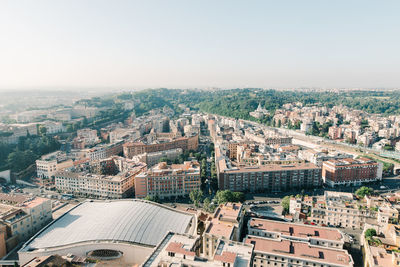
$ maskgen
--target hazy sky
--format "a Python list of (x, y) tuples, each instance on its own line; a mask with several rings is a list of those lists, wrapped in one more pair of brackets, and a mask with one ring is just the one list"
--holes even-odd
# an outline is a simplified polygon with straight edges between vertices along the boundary
[(187, 0), (146, 0), (136, 1), (64, 0), (32, 1), (0, 0), (0, 89), (25, 88), (93, 87), (137, 88), (148, 87), (303, 87), (400, 87), (400, 1), (370, 0), (259, 0), (226, 1), (220, 0), (203, 1)]

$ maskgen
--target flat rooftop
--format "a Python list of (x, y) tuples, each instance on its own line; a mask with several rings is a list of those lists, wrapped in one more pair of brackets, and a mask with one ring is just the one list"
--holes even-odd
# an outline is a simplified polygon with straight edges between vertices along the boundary
[(177, 233), (186, 233), (193, 229), (190, 226), (194, 216), (186, 213), (175, 211), (162, 205), (151, 202), (133, 199), (125, 199), (127, 200), (105, 201), (89, 201), (79, 204), (50, 224), (25, 244), (20, 251), (33, 251), (38, 249), (53, 248), (53, 247), (71, 245), (82, 242), (111, 241), (117, 241), (133, 243), (150, 246), (155, 246), (161, 241), (168, 231), (173, 231)]
[[(168, 233), (165, 237), (141, 266), (146, 267), (156, 267), (163, 263), (169, 266), (181, 266), (183, 265), (200, 267), (215, 266), (222, 266), (221, 262), (230, 263), (230, 266), (241, 267), (246, 267), (250, 266), (251, 258), (253, 249), (253, 245), (250, 245), (232, 241), (228, 241), (220, 239), (216, 248), (215, 253), (211, 259), (208, 259), (196, 256), (195, 251), (197, 241), (199, 237), (185, 235), (172, 233)], [(169, 251), (176, 254), (174, 256), (168, 255)], [(186, 256), (184, 260), (182, 254)]]
[(210, 223), (206, 230), (206, 233), (222, 237), (230, 238), (235, 227), (238, 223), (238, 217), (240, 213), (242, 205), (237, 203), (226, 203), (220, 205), (216, 210)]
[(4, 203), (9, 204), (15, 205), (20, 204), (28, 200), (29, 198), (30, 197), (25, 195), (19, 194), (10, 194), (0, 193), (0, 202)]
[(254, 252), (263, 252), (277, 256), (281, 256), (289, 258), (298, 258), (304, 261), (309, 261), (320, 262), (324, 264), (331, 264), (337, 266), (353, 266), (353, 262), (352, 258), (347, 251), (343, 250), (333, 249), (322, 247), (313, 246), (305, 242), (295, 242), (287, 240), (275, 240), (263, 238), (252, 236), (247, 236), (244, 242), (246, 244), (254, 244)]
[(35, 198), (29, 201), (24, 202), (20, 207), (27, 208), (33, 208), (47, 201), (50, 201), (50, 199), (38, 197), (35, 197)]
[(371, 257), (372, 255), (373, 264), (376, 264), (373, 266), (382, 267), (386, 267), (393, 266), (393, 258), (392, 254), (387, 253), (385, 249), (380, 247), (369, 246)]
[(230, 169), (222, 169), (219, 171), (224, 171), (228, 173), (233, 173), (254, 172), (258, 172), (279, 171), (291, 171), (304, 170), (321, 169), (312, 163), (293, 163), (285, 165), (281, 164), (272, 164), (257, 166), (242, 167), (238, 167)]
[(301, 224), (283, 222), (268, 220), (252, 218), (249, 222), (250, 227), (256, 229), (263, 230), (271, 232), (276, 232), (295, 237), (305, 238), (309, 237), (337, 241), (343, 240), (343, 237), (340, 231), (336, 229), (325, 228)]

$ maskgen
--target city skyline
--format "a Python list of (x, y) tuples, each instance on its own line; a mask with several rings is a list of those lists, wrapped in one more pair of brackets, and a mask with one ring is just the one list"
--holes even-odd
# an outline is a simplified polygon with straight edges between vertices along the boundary
[(133, 89), (166, 87), (171, 88), (241, 88), (245, 87), (270, 88), (312, 87), (329, 88), (339, 87), (360, 88), (399, 88), (400, 55), (396, 52), (400, 42), (398, 31), (400, 23), (397, 15), (400, 4), (396, 1), (387, 1), (378, 4), (374, 1), (302, 1), (284, 1), (279, 3), (271, 1), (255, 1), (250, 4), (236, 1), (204, 1), (200, 3), (184, 1), (150, 1), (142, 2), (118, 1), (112, 3), (105, 1), (87, 1), (81, 2), (57, 1), (22, 2), (2, 1), (0, 11), (0, 53), (1, 91), (18, 89), (96, 88)]

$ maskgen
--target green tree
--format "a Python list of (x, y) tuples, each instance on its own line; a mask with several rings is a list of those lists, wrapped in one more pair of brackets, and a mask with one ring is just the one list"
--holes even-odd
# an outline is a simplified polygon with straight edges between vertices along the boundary
[(200, 166), (201, 174), (201, 180), (203, 184), (207, 178), (207, 163), (206, 159), (203, 159), (201, 162)]
[(167, 162), (165, 163), (170, 164), (173, 162), (166, 157), (161, 157), (163, 158), (160, 158), (158, 162)]
[(154, 196), (149, 196), (149, 195), (145, 197), (144, 200), (150, 201), (158, 203), (161, 203), (160, 199), (159, 199), (158, 195)]
[(385, 150), (390, 151), (394, 151), (394, 147), (393, 146), (389, 144), (384, 144), (386, 145), (382, 148)]
[(197, 207), (201, 206), (200, 205), (201, 200), (203, 196), (203, 192), (197, 189), (190, 191), (189, 197), (193, 204)]
[(208, 212), (211, 204), (211, 202), (209, 198), (205, 198), (203, 202), (203, 209)]
[(377, 234), (376, 230), (372, 228), (370, 228), (366, 230), (365, 233), (365, 238), (376, 236)]
[(228, 202), (230, 202), (232, 199), (232, 191), (228, 190), (225, 190), (221, 191), (217, 191), (216, 196), (215, 194), (215, 199), (218, 204), (222, 204)]
[(232, 198), (232, 202), (244, 202), (245, 200), (245, 194), (242, 192), (233, 192), (232, 194), (233, 200)]
[(374, 190), (372, 188), (364, 186), (360, 187), (358, 190), (357, 189), (355, 193), (358, 197), (363, 198), (366, 196), (364, 195), (368, 195), (368, 196), (373, 194), (374, 192)]
[(47, 131), (47, 129), (44, 125), (40, 125), (39, 128), (39, 134), (42, 136), (46, 135)]
[(219, 192), (218, 190), (215, 196), (215, 200), (218, 204), (222, 204), (228, 202), (244, 202), (245, 198), (245, 195), (241, 192), (233, 192), (229, 190), (220, 190)]
[(66, 129), (67, 132), (73, 132), (73, 130), (74, 130), (72, 125), (71, 124), (67, 124)]
[(282, 200), (281, 205), (283, 208), (283, 212), (284, 214), (288, 214), (289, 213), (290, 205), (290, 200), (292, 196), (285, 196)]
[(296, 129), (296, 130), (301, 128), (301, 121), (297, 120), (299, 121), (296, 121), (295, 125), (294, 123), (294, 129)]

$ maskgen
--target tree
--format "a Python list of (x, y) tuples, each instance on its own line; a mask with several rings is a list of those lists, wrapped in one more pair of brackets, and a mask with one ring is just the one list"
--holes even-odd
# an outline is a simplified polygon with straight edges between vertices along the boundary
[(159, 198), (158, 195), (154, 196), (150, 196), (148, 195), (143, 199), (145, 200), (154, 202), (158, 203), (162, 203), (161, 202)]
[(233, 197), (232, 202), (244, 202), (245, 200), (245, 196), (243, 192), (233, 192), (232, 197)]
[(215, 199), (218, 204), (222, 204), (228, 202), (243, 202), (245, 199), (245, 195), (241, 192), (233, 192), (229, 190), (221, 190), (217, 192), (215, 196)]
[(201, 177), (203, 181), (208, 177), (206, 177), (207, 171), (207, 162), (205, 158), (201, 161)]
[(166, 162), (168, 164), (172, 163), (171, 160), (170, 161), (167, 157), (163, 156), (165, 157), (160, 158), (158, 162)]
[(197, 189), (196, 189), (192, 191), (191, 191), (189, 195), (190, 200), (191, 200), (196, 207), (199, 207), (201, 200), (203, 196), (203, 192)]
[(369, 196), (373, 194), (374, 192), (374, 190), (372, 188), (364, 186), (363, 186), (359, 188), (355, 193), (358, 197), (363, 198), (365, 197), (365, 195)]
[(320, 128), (320, 123), (318, 122), (314, 121), (311, 129), (311, 134), (315, 136), (317, 136), (321, 133), (320, 132), (319, 126)]
[(371, 237), (370, 238), (377, 235), (377, 233), (375, 229), (371, 228), (370, 228), (366, 230), (365, 233), (365, 238)]
[(300, 129), (301, 127), (301, 121), (299, 120), (297, 121), (296, 122), (294, 126), (294, 129)]
[(385, 150), (390, 151), (394, 151), (394, 147), (393, 146), (389, 144), (384, 144), (386, 145), (382, 148)]
[(203, 202), (203, 209), (208, 212), (210, 208), (211, 202), (209, 198), (205, 198)]
[(42, 136), (46, 135), (47, 131), (47, 129), (44, 125), (40, 125), (39, 128), (39, 134)]
[(383, 162), (383, 172), (384, 176), (389, 176), (393, 175), (394, 168), (394, 164), (392, 163)]
[(70, 124), (69, 123), (66, 127), (66, 131), (69, 132), (73, 132), (73, 126)]
[(281, 205), (283, 208), (283, 213), (285, 214), (289, 213), (290, 205), (290, 200), (292, 196), (285, 196), (282, 200)]

